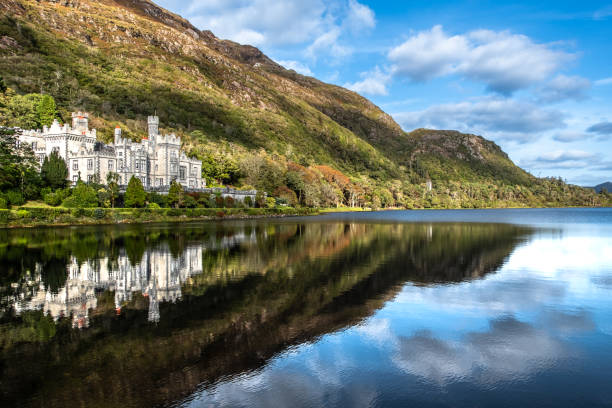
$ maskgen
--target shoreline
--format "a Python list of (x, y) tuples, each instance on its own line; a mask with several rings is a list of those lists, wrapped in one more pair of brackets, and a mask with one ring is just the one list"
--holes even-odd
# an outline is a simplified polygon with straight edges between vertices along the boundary
[(293, 208), (226, 208), (216, 209), (212, 208), (180, 209), (165, 208), (161, 209), (155, 209), (137, 208), (133, 209), (83, 208), (74, 209), (62, 208), (54, 208), (22, 207), (16, 210), (0, 210), (0, 229), (10, 229), (44, 227), (65, 227), (87, 225), (113, 225), (190, 222), (197, 221), (210, 221), (273, 218), (281, 218), (295, 216), (319, 215), (320, 211), (316, 209), (304, 208), (297, 209)]

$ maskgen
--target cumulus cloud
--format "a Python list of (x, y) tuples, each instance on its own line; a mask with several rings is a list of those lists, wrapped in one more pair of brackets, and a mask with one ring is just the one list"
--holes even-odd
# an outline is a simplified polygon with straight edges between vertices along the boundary
[(538, 156), (537, 160), (544, 162), (555, 163), (588, 159), (595, 157), (595, 154), (588, 152), (580, 150), (556, 150), (558, 151), (548, 152)]
[(484, 82), (491, 91), (507, 94), (546, 79), (565, 62), (573, 58), (572, 54), (554, 49), (551, 45), (536, 43), (526, 36), (503, 31), (479, 30), (460, 35), (448, 36), (441, 26), (437, 25), (430, 30), (418, 33), (390, 51), (387, 58), (394, 64), (394, 72), (398, 75), (406, 76), (416, 81), (421, 81), (439, 76), (456, 73), (475, 80)]
[(598, 80), (597, 80), (593, 83), (598, 86), (611, 85), (612, 85), (612, 77), (608, 77), (610, 78), (605, 78)]
[(435, 105), (422, 111), (397, 113), (392, 116), (406, 129), (411, 129), (422, 127), (444, 129), (457, 129), (463, 131), (482, 134), (494, 133), (498, 136), (523, 141), (529, 139), (534, 133), (561, 128), (565, 128), (564, 114), (558, 110), (541, 108), (531, 103), (511, 99), (489, 98), (484, 98), (479, 100), (448, 104)]
[(593, 133), (604, 136), (608, 136), (612, 135), (612, 122), (601, 122), (590, 126), (587, 130), (587, 132)]
[(296, 0), (224, 0), (192, 0), (185, 12), (188, 18), (201, 29), (210, 30), (218, 36), (242, 43), (258, 46), (268, 46), (273, 47), (311, 44), (307, 49), (307, 55), (313, 57), (320, 52), (328, 55), (347, 56), (351, 49), (340, 44), (340, 37), (347, 35), (357, 35), (376, 26), (375, 14), (372, 9), (356, 0), (333, 0), (329, 1), (317, 0), (306, 1)]
[(578, 101), (586, 99), (588, 90), (591, 88), (591, 83), (588, 79), (577, 76), (572, 76), (558, 75), (542, 87), (539, 91), (538, 101), (546, 103), (558, 102), (563, 100), (572, 99)]
[(308, 76), (314, 76), (313, 72), (310, 69), (307, 65), (301, 62), (293, 60), (278, 60), (277, 63), (278, 63), (287, 69), (296, 71), (298, 73)]
[(357, 33), (361, 30), (366, 29), (371, 29), (375, 27), (376, 23), (375, 15), (372, 9), (367, 6), (362, 4), (355, 0), (349, 0), (348, 9), (348, 15), (344, 23), (347, 26), (354, 32)]
[(511, 316), (491, 321), (489, 331), (468, 333), (461, 341), (454, 342), (438, 339), (428, 332), (417, 333), (410, 337), (401, 338), (399, 350), (394, 360), (398, 367), (411, 374), (442, 384), (461, 378), (471, 377), (472, 381), (484, 384), (492, 384), (528, 374), (554, 364), (557, 360), (566, 358), (568, 354), (563, 343), (558, 339), (549, 335), (545, 330), (541, 330), (528, 323), (522, 322)]
[(387, 86), (391, 79), (391, 75), (382, 71), (378, 66), (373, 71), (360, 74), (363, 80), (352, 83), (345, 83), (343, 86), (358, 93), (365, 95), (387, 95), (388, 93)]
[(584, 132), (577, 131), (573, 130), (564, 130), (566, 131), (561, 131), (554, 135), (553, 139), (560, 142), (567, 143), (585, 140), (591, 137), (591, 135), (589, 135)]
[(336, 27), (316, 38), (312, 44), (307, 47), (305, 54), (308, 57), (313, 59), (320, 54), (328, 54), (336, 58), (346, 57), (352, 53), (352, 49), (349, 47), (341, 45), (338, 41), (341, 34), (340, 28)]

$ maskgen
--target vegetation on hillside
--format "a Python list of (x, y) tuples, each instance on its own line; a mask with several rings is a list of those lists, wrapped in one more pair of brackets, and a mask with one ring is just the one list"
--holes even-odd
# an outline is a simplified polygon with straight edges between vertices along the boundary
[(146, 117), (156, 110), (165, 132), (177, 132), (189, 154), (203, 160), (203, 175), (210, 185), (224, 184), (262, 189), (282, 203), (306, 206), (343, 206), (427, 208), (457, 208), (521, 206), (607, 205), (609, 197), (554, 179), (538, 179), (515, 166), (499, 146), (479, 136), (456, 132), (419, 129), (406, 134), (390, 117), (367, 100), (352, 92), (284, 69), (256, 49), (217, 39), (212, 33), (200, 31), (182, 19), (148, 2), (109, 0), (60, 3), (28, 0), (4, 0), (0, 5), (4, 15), (0, 20), (0, 70), (4, 77), (0, 100), (0, 124), (36, 129), (56, 117), (65, 122), (73, 110), (87, 110), (93, 114), (92, 124), (103, 141), (111, 141), (114, 127), (119, 124), (127, 136), (137, 141), (146, 134)]

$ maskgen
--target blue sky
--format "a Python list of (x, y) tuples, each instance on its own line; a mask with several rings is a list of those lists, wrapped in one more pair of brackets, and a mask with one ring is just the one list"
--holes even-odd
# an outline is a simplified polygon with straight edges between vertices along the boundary
[(579, 185), (594, 185), (612, 178), (612, 1), (541, 1), (537, 2), (475, 1), (392, 1), (378, 2), (363, 0), (158, 0), (158, 4), (188, 19), (200, 29), (209, 29), (218, 37), (256, 46), (282, 65), (307, 75), (352, 89), (370, 99), (393, 117), (407, 131), (420, 127), (459, 130), (482, 135), (497, 142), (517, 164), (538, 176), (559, 176)]

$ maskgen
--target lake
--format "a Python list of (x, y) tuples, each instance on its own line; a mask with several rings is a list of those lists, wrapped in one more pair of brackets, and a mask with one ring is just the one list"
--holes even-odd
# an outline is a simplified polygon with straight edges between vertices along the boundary
[(314, 217), (261, 220), (0, 230), (0, 405), (32, 407), (151, 406), (192, 407), (226, 406), (239, 407), (489, 407), (539, 407), (612, 406), (612, 209), (519, 209), (515, 210), (448, 210), (341, 213)]

